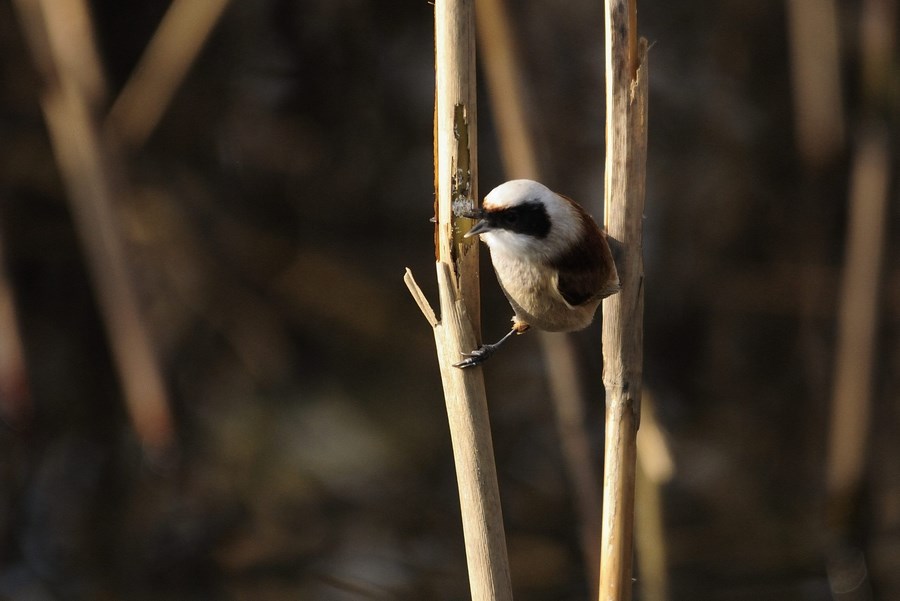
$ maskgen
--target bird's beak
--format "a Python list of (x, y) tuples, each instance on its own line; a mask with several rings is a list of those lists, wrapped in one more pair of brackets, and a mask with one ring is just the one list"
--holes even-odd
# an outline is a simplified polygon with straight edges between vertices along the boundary
[(486, 212), (483, 208), (476, 207), (472, 210), (468, 211), (459, 214), (459, 216), (471, 219), (478, 220), (476, 224), (464, 235), (464, 238), (468, 238), (487, 231), (491, 229), (485, 218)]
[(491, 230), (491, 227), (486, 219), (480, 219), (464, 236), (464, 238), (468, 238)]

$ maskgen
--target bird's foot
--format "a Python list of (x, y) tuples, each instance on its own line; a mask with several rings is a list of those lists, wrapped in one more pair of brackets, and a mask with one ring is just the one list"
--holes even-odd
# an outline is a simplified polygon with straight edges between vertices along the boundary
[(460, 353), (467, 358), (455, 364), (454, 367), (463, 369), (480, 365), (493, 355), (499, 347), (515, 334), (523, 333), (530, 326), (523, 322), (517, 322), (514, 326), (507, 334), (497, 342), (493, 344), (485, 344), (470, 353)]
[(498, 344), (485, 344), (470, 353), (460, 353), (467, 358), (452, 365), (455, 367), (463, 369), (476, 366), (481, 364), (491, 357), (500, 345)]

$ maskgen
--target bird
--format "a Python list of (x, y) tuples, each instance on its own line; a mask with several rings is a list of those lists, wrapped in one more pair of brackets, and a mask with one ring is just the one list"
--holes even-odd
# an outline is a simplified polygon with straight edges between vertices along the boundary
[(606, 234), (583, 208), (572, 200), (533, 180), (517, 179), (502, 183), (485, 196), (481, 208), (465, 212), (461, 215), (478, 220), (463, 238), (477, 237), (488, 246), (493, 266), (501, 288), (514, 310), (512, 329), (499, 341), (462, 354), (465, 358), (453, 366), (465, 369), (482, 364), (504, 343), (515, 334), (522, 334), (531, 327), (550, 332), (565, 332), (581, 330), (590, 324), (602, 299), (620, 291), (619, 277)]

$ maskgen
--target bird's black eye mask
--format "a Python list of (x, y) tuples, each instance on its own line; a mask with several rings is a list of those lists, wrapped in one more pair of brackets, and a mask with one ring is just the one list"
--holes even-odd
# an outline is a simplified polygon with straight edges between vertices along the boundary
[(502, 229), (512, 232), (531, 236), (540, 239), (546, 238), (549, 233), (551, 225), (549, 216), (543, 203), (533, 200), (510, 207), (496, 210), (484, 211), (484, 218), (492, 229)]

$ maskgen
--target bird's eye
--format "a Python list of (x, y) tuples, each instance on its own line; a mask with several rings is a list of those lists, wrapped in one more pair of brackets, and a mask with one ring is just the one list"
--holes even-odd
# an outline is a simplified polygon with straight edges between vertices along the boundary
[(503, 218), (504, 223), (508, 225), (515, 224), (518, 220), (518, 216), (517, 212), (509, 211), (504, 213)]

